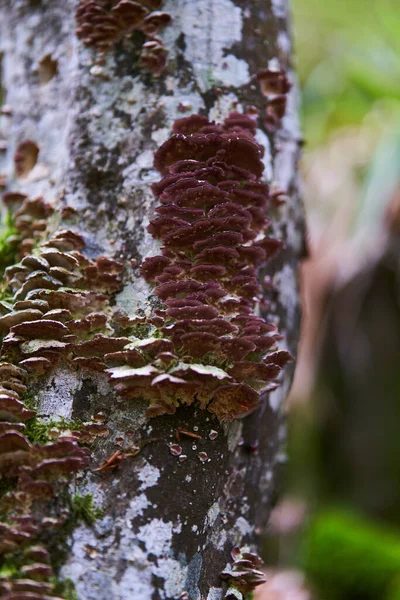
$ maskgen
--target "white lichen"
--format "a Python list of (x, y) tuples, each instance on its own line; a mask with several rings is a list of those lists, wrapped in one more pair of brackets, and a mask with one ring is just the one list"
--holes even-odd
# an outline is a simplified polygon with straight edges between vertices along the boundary
[(285, 327), (290, 331), (295, 326), (295, 322), (297, 311), (297, 298), (295, 294), (293, 294), (293, 290), (297, 288), (298, 283), (297, 278), (297, 274), (294, 269), (290, 264), (285, 264), (280, 271), (275, 274), (272, 281), (274, 288), (279, 295), (279, 299), (281, 303), (285, 308), (286, 312), (286, 322)]
[[(190, 0), (182, 0), (179, 14), (180, 28), (184, 35), (186, 44), (185, 57), (192, 67), (199, 86), (203, 92), (216, 85), (237, 86), (243, 85), (249, 82), (249, 71), (247, 62), (227, 52), (236, 42), (241, 42), (243, 22), (241, 9), (230, 0), (197, 0), (195, 4)], [(166, 11), (171, 3), (166, 2)]]
[(241, 112), (243, 108), (238, 99), (237, 95), (231, 92), (217, 97), (216, 101), (209, 112), (209, 119), (218, 122), (223, 121), (231, 112), (236, 111)]
[(250, 535), (253, 533), (254, 527), (254, 526), (249, 523), (245, 518), (241, 517), (239, 517), (236, 521), (235, 525), (235, 529), (239, 531), (240, 539), (246, 535)]
[(74, 398), (77, 391), (81, 389), (82, 385), (82, 381), (75, 371), (71, 371), (66, 368), (59, 368), (57, 373), (51, 376), (45, 385), (42, 386), (38, 393), (37, 397), (39, 412), (44, 416), (71, 418), (72, 414)]
[(152, 573), (156, 576), (164, 580), (164, 585), (165, 597), (170, 598), (178, 598), (185, 589), (185, 584), (187, 576), (188, 568), (187, 566), (183, 566), (179, 561), (171, 558), (158, 558), (156, 566), (152, 567)]
[(283, 18), (287, 17), (287, 2), (284, 0), (272, 0), (272, 8), (274, 15), (278, 18)]
[(220, 513), (220, 507), (218, 502), (216, 502), (212, 504), (207, 513), (204, 525), (205, 530), (212, 527)]
[(223, 596), (223, 592), (222, 588), (211, 587), (209, 591), (207, 596), (207, 600), (222, 600)]
[(147, 461), (140, 469), (138, 474), (138, 478), (141, 483), (139, 490), (143, 491), (147, 489), (156, 485), (161, 475), (160, 470), (149, 463)]
[(242, 434), (243, 425), (241, 420), (236, 420), (224, 426), (226, 430), (227, 436), (228, 448), (230, 452), (233, 452), (237, 447)]
[(132, 526), (131, 522), (139, 516), (142, 516), (145, 511), (151, 504), (147, 497), (144, 493), (135, 496), (131, 501), (129, 507), (129, 518), (127, 518), (127, 526), (131, 528)]

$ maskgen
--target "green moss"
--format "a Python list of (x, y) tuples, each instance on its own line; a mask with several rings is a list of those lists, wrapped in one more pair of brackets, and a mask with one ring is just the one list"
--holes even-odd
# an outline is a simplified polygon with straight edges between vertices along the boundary
[(25, 430), (25, 434), (27, 438), (31, 443), (35, 443), (43, 445), (49, 442), (50, 438), (48, 434), (49, 429), (46, 423), (37, 418), (33, 418), (27, 422)]
[(78, 420), (69, 420), (62, 417), (58, 419), (52, 419), (45, 421), (39, 417), (35, 417), (28, 421), (24, 432), (26, 436), (31, 443), (36, 443), (42, 445), (54, 441), (54, 436), (50, 433), (55, 430), (61, 431), (72, 430), (78, 430), (82, 427), (82, 422)]
[[(6, 268), (16, 262), (18, 249), (18, 233), (15, 228), (13, 215), (8, 209), (4, 219), (4, 220), (0, 225), (0, 275), (2, 276)], [(4, 289), (0, 291), (0, 295), (7, 293)]]
[[(46, 420), (39, 416), (35, 416), (26, 423), (26, 427), (24, 433), (30, 442), (42, 445), (54, 441), (54, 435), (50, 435), (52, 430), (64, 431), (69, 430), (79, 430), (82, 425), (82, 421), (78, 420), (69, 420), (63, 417)], [(24, 395), (23, 400), (26, 407), (31, 410), (37, 410), (38, 404), (35, 394), (29, 392)]]
[(148, 324), (142, 323), (134, 325), (133, 326), (129, 328), (129, 331), (130, 335), (142, 340), (151, 337), (156, 337), (153, 330), (153, 326)]
[(16, 563), (9, 561), (11, 560), (5, 560), (1, 566), (0, 567), (0, 578), (14, 578), (19, 576), (20, 574), (20, 570), (19, 565), (18, 567)]
[(24, 395), (22, 399), (24, 403), (25, 407), (31, 410), (36, 410), (37, 406), (37, 401), (36, 397), (33, 393), (28, 391)]
[[(6, 283), (2, 283), (0, 286), (0, 301), (8, 303), (12, 303), (13, 297), (13, 295), (11, 291)], [(1, 278), (3, 275), (4, 271), (1, 271)]]
[(310, 580), (315, 586), (321, 598), (325, 600), (353, 600), (358, 597), (367, 600), (381, 600), (385, 598), (395, 599), (393, 585), (400, 576), (400, 532), (395, 532), (352, 513), (338, 510), (327, 510), (317, 515), (310, 527), (301, 553), (302, 557), (301, 565)]
[(54, 590), (54, 594), (67, 600), (80, 600), (75, 589), (75, 586), (72, 580), (68, 578), (61, 580), (56, 580), (52, 582), (55, 586)]
[(88, 494), (84, 496), (78, 494), (74, 494), (72, 501), (72, 519), (75, 521), (83, 521), (85, 524), (90, 525), (103, 516), (103, 512), (100, 508), (95, 506), (94, 503), (92, 494)]
[(200, 358), (193, 359), (193, 363), (200, 363), (207, 366), (213, 366), (227, 371), (229, 369), (233, 366), (232, 362), (226, 359), (211, 351), (210, 351)]
[(209, 86), (209, 87), (213, 87), (216, 85), (217, 81), (213, 72), (213, 70), (212, 66), (210, 66), (207, 71), (207, 75), (206, 75)]

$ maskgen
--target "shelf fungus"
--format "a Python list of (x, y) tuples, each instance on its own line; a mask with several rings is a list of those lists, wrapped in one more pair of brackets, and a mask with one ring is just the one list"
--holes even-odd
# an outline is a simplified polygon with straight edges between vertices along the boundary
[[(37, 416), (30, 403), (26, 403), (33, 381), (50, 373), (61, 362), (80, 369), (104, 370), (103, 354), (121, 350), (130, 340), (112, 337), (110, 297), (120, 287), (123, 264), (105, 257), (89, 260), (81, 252), (85, 242), (79, 234), (69, 230), (59, 230), (44, 242), (48, 218), (53, 210), (40, 198), (31, 200), (22, 194), (8, 193), (2, 199), (13, 214), (21, 261), (5, 270), (3, 285), (3, 299), (0, 303), (0, 332), (2, 339), (0, 354), (0, 477), (3, 488), (0, 516), (0, 553), (7, 561), (11, 556), (16, 570), (12, 577), (0, 576), (0, 595), (12, 598), (55, 598), (55, 575), (47, 557), (47, 550), (39, 544), (44, 527), (61, 527), (72, 514), (65, 493), (60, 493), (63, 485), (87, 465), (87, 450), (80, 445), (108, 435), (108, 429), (101, 423), (82, 423), (78, 429), (49, 431), (47, 442), (36, 441), (32, 433), (35, 421), (42, 429), (46, 422)], [(49, 521), (43, 518), (48, 501), (59, 495), (59, 516)]]
[[(35, 412), (25, 407), (23, 400), (27, 387), (29, 376), (26, 370), (10, 362), (2, 361), (0, 365), (0, 475), (5, 491), (2, 495), (0, 529), (0, 555), (6, 559), (12, 557), (18, 578), (4, 576), (0, 578), (0, 595), (12, 598), (53, 596), (54, 586), (50, 581), (55, 579), (46, 548), (40, 545), (41, 517), (31, 509), (35, 506), (44, 506), (47, 501), (56, 495), (61, 483), (86, 465), (86, 450), (79, 447), (76, 439), (72, 437), (61, 437), (56, 441), (43, 445), (30, 442), (24, 431), (27, 423), (35, 416)], [(65, 519), (61, 516), (56, 521), (55, 525), (62, 526)]]
[(46, 371), (63, 359), (80, 366), (103, 370), (102, 355), (119, 350), (130, 340), (111, 337), (111, 329), (108, 322), (111, 312), (108, 307), (110, 295), (120, 288), (120, 276), (123, 265), (117, 261), (102, 257), (92, 260), (86, 259), (80, 251), (84, 244), (80, 235), (63, 229), (47, 241), (42, 243), (37, 253), (24, 256), (20, 262), (6, 269), (5, 282), (11, 297), (2, 307), (3, 314), (0, 318), (0, 332), (4, 334), (1, 354), (13, 356), (13, 362), (19, 362), (29, 373), (36, 374)]
[(258, 316), (258, 308), (261, 298), (261, 287), (257, 281), (258, 269), (281, 248), (283, 242), (267, 236), (269, 188), (261, 179), (263, 171), (263, 150), (254, 137), (256, 126), (253, 119), (240, 113), (233, 113), (220, 125), (199, 114), (177, 120), (173, 127), (173, 134), (156, 152), (154, 162), (156, 168), (164, 177), (151, 188), (160, 202), (147, 229), (162, 245), (161, 254), (146, 259), (141, 266), (141, 275), (154, 286), (154, 295), (160, 303), (146, 321), (147, 333), (143, 340), (129, 335), (131, 341), (121, 351), (105, 356), (111, 381), (122, 396), (129, 398), (144, 398), (149, 402), (148, 415), (155, 416), (174, 412), (179, 405), (197, 403), (223, 420), (230, 420), (244, 416), (258, 407), (262, 398), (278, 385), (276, 379), (291, 356), (287, 351), (277, 349), (277, 341), (281, 339), (275, 325)]
[(262, 94), (267, 98), (267, 106), (264, 117), (264, 123), (267, 130), (272, 131), (276, 130), (280, 125), (281, 121), (285, 114), (287, 103), (287, 96), (292, 86), (288, 79), (287, 74), (280, 68), (271, 66), (257, 73), (257, 79), (259, 83)]
[(168, 13), (158, 10), (162, 5), (162, 1), (143, 0), (80, 0), (76, 13), (77, 31), (77, 36), (87, 47), (93, 47), (98, 53), (101, 61), (106, 54), (118, 42), (128, 35), (135, 31), (141, 32), (144, 39), (139, 59), (139, 66), (144, 67), (158, 77), (166, 66), (168, 54), (160, 37), (158, 37), (159, 32), (171, 22), (171, 17)]
[(227, 581), (229, 587), (224, 598), (226, 600), (243, 600), (258, 586), (266, 582), (265, 574), (259, 569), (262, 564), (262, 560), (255, 554), (244, 548), (234, 547), (231, 554), (233, 561), (232, 565), (230, 566), (221, 573), (221, 577)]

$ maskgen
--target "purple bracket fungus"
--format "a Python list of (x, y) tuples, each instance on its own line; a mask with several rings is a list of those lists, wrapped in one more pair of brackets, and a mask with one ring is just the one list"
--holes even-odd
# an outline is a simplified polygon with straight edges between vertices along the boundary
[(128, 398), (144, 398), (149, 402), (148, 415), (153, 416), (174, 412), (179, 405), (197, 403), (224, 421), (244, 416), (256, 409), (264, 396), (278, 385), (277, 380), (290, 355), (276, 346), (280, 338), (275, 326), (257, 315), (261, 297), (261, 287), (257, 280), (258, 266), (262, 265), (282, 247), (282, 241), (267, 236), (268, 224), (269, 187), (262, 180), (264, 151), (255, 138), (256, 125), (252, 117), (234, 112), (220, 125), (199, 114), (177, 120), (173, 127), (173, 135), (156, 151), (154, 165), (164, 177), (151, 188), (160, 202), (148, 227), (148, 232), (162, 243), (161, 255), (147, 258), (140, 267), (140, 274), (154, 286), (154, 294), (162, 302), (141, 325), (149, 327), (147, 337), (140, 339), (127, 335), (132, 340), (123, 348), (105, 356), (111, 381), (121, 396)]
[(118, 42), (134, 31), (140, 31), (146, 36), (139, 58), (139, 66), (143, 67), (158, 77), (166, 67), (168, 54), (161, 39), (156, 34), (171, 22), (171, 16), (167, 13), (157, 10), (162, 6), (162, 1), (137, 2), (133, 0), (80, 0), (76, 13), (77, 28), (76, 33), (86, 46), (94, 48), (99, 54), (100, 62), (104, 59), (105, 54)]

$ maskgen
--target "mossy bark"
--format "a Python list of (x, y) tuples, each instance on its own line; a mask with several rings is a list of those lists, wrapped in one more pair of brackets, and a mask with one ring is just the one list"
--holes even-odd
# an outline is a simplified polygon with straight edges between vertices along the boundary
[[(136, 34), (119, 42), (100, 65), (94, 53), (75, 38), (74, 0), (0, 0), (3, 101), (12, 109), (1, 117), (1, 134), (7, 141), (8, 151), (0, 157), (0, 172), (7, 176), (7, 189), (42, 195), (55, 207), (59, 216), (66, 205), (78, 211), (72, 227), (85, 238), (85, 254), (91, 258), (103, 254), (129, 263), (157, 253), (159, 248), (146, 230), (155, 202), (149, 186), (160, 177), (152, 167), (154, 150), (168, 138), (173, 120), (198, 111), (220, 121), (232, 111), (255, 106), (262, 112), (266, 106), (255, 76), (274, 58), (293, 80), (287, 0), (167, 0), (163, 7), (174, 20), (161, 34), (170, 57), (166, 71), (157, 79), (138, 67), (138, 54), (143, 40)], [(223, 598), (224, 589), (220, 574), (230, 560), (232, 546), (257, 546), (275, 498), (278, 471), (284, 462), (284, 401), (290, 387), (294, 363), (285, 369), (282, 385), (267, 398), (258, 410), (244, 419), (221, 425), (214, 415), (195, 407), (179, 408), (175, 414), (147, 420), (145, 403), (123, 400), (112, 390), (105, 375), (79, 373), (65, 366), (34, 386), (40, 412), (54, 418), (89, 420), (96, 412), (103, 411), (110, 434), (90, 447), (90, 467), (71, 484), (71, 493), (92, 494), (95, 505), (101, 507), (104, 515), (92, 525), (79, 524), (68, 539), (59, 577), (72, 579), (80, 600), (179, 598), (185, 591), (191, 600)], [(272, 277), (263, 294), (271, 303), (264, 316), (275, 321), (284, 337), (283, 345), (295, 356), (299, 330), (298, 266), (304, 247), (303, 211), (299, 197), (297, 166), (300, 142), (297, 120), (296, 84), (289, 94), (287, 111), (278, 130), (272, 134), (260, 129), (258, 139), (265, 147), (265, 177), (288, 193), (287, 201), (271, 214), (274, 235), (286, 242), (283, 250), (260, 274)], [(132, 316), (149, 304), (151, 289), (127, 267), (121, 292), (115, 298), (116, 305)], [(27, 138), (38, 143), (40, 151), (37, 163), (25, 179), (15, 179), (12, 155), (19, 143)], [(95, 473), (94, 469), (117, 450), (132, 446), (132, 439), (141, 452), (127, 457), (117, 469)], [(179, 427), (199, 435), (201, 439), (182, 436), (184, 462), (171, 454), (169, 447)], [(50, 59), (52, 63), (51, 76), (39, 75)], [(200, 461), (199, 452), (207, 453), (207, 462)], [(219, 434), (210, 440), (211, 430)]]

